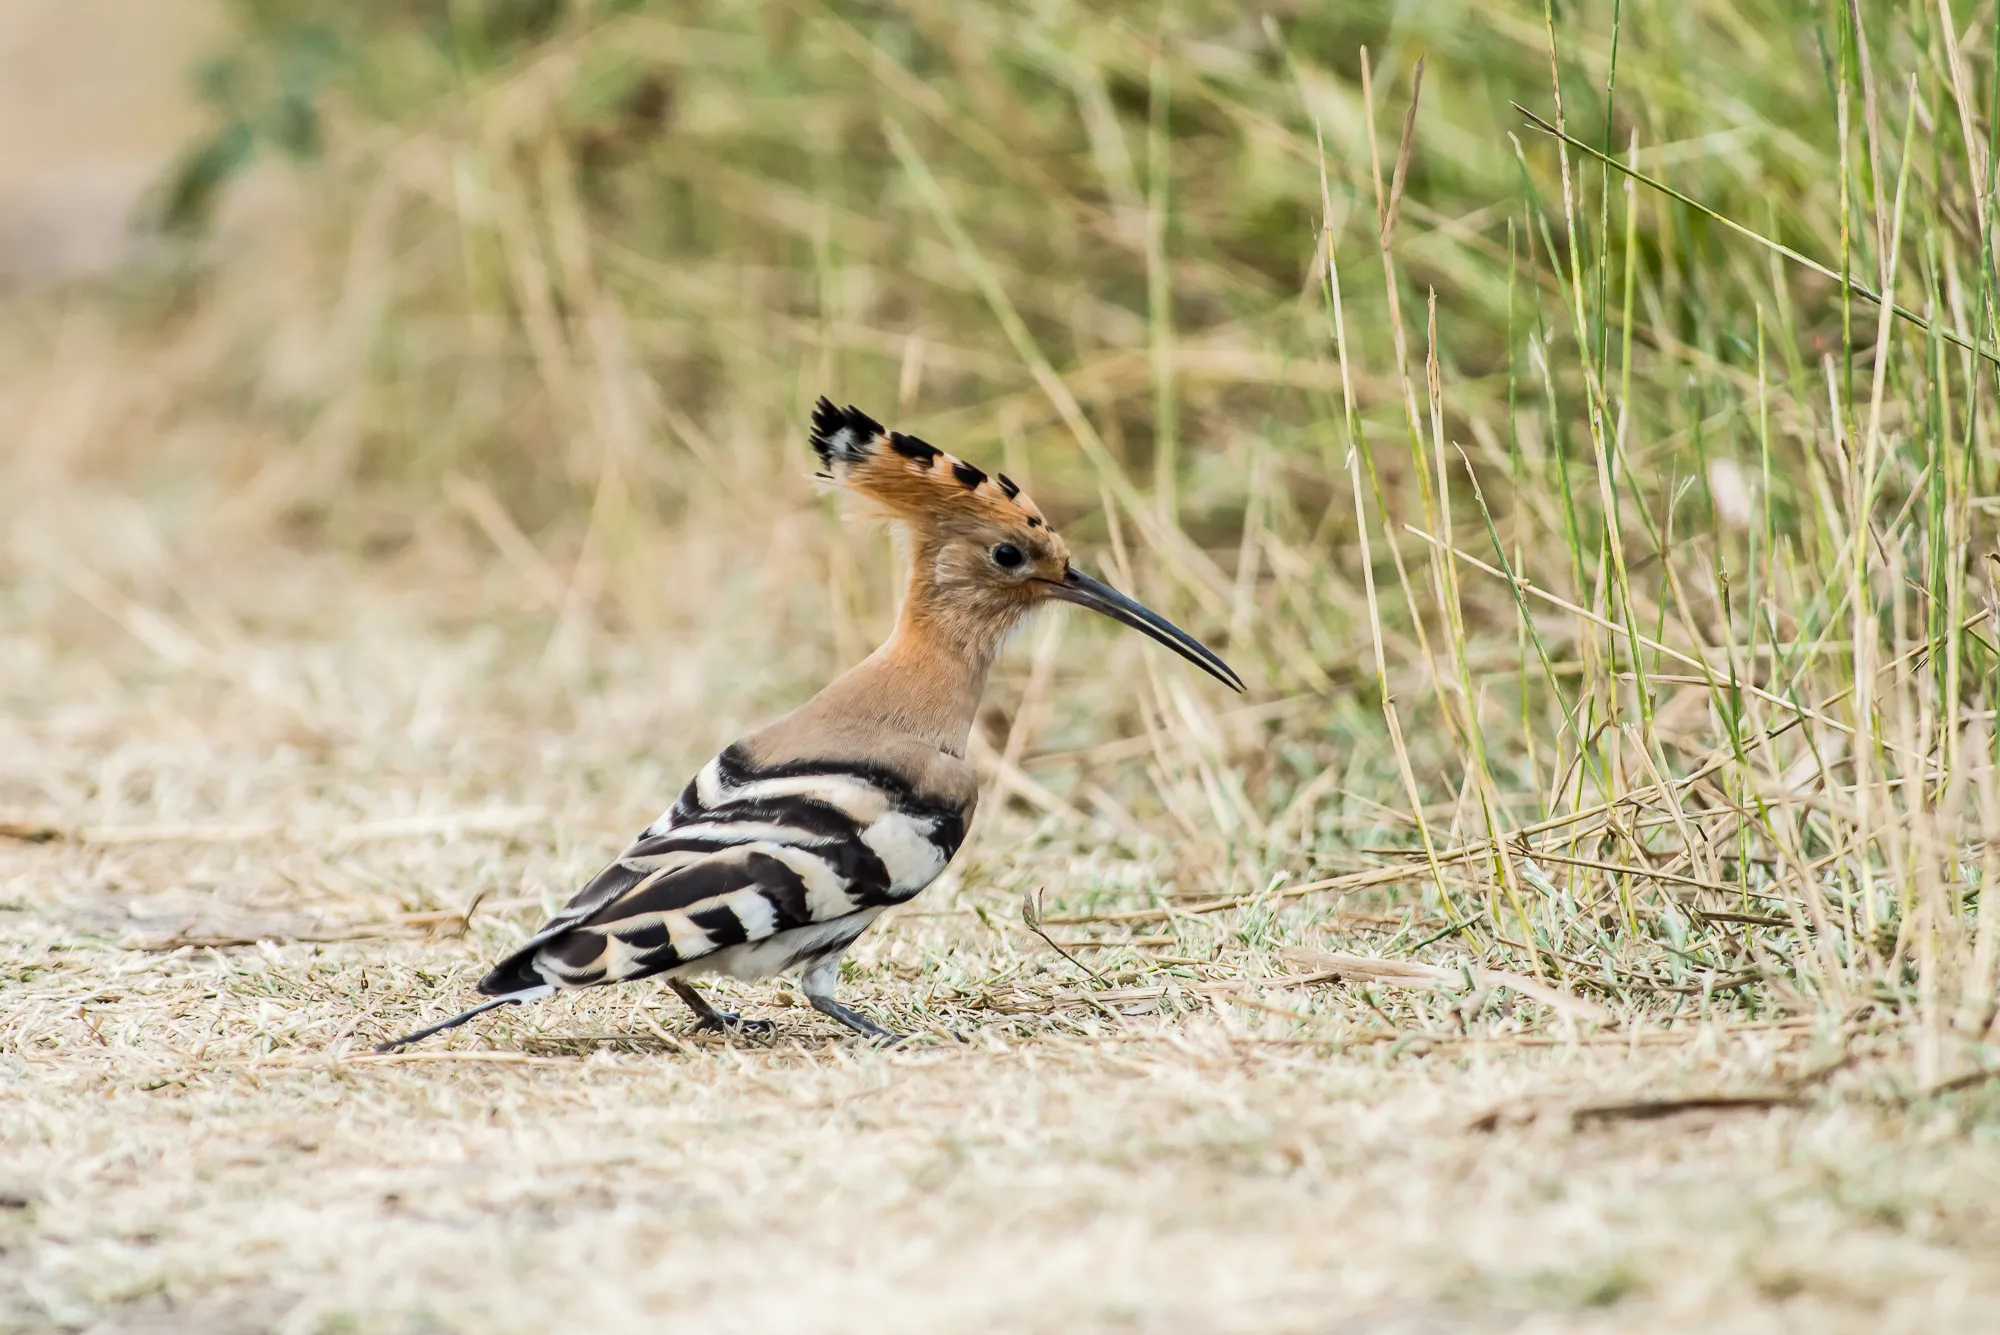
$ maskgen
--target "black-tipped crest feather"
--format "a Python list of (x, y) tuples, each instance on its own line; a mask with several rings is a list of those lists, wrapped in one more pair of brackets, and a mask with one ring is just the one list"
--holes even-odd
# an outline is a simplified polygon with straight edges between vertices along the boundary
[(899, 432), (890, 432), (889, 439), (891, 446), (900, 454), (927, 466), (933, 464), (942, 451), (922, 439)]
[(823, 467), (830, 468), (837, 462), (856, 464), (867, 458), (869, 444), (886, 434), (882, 425), (853, 405), (841, 409), (823, 395), (816, 404), (812, 421), (811, 444)]

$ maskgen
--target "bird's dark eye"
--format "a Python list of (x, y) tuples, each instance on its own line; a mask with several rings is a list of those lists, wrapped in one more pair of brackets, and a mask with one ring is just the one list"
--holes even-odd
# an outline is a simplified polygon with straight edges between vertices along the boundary
[(1019, 548), (1010, 543), (1003, 543), (994, 547), (991, 552), (992, 559), (999, 566), (1010, 569), (1020, 566), (1025, 558)]

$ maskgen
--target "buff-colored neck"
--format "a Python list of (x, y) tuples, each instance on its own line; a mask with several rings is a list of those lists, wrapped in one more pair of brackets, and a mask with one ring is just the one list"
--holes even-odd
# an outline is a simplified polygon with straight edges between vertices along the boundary
[(933, 584), (919, 576), (921, 560), (909, 583), (894, 632), (877, 650), (833, 681), (799, 712), (821, 726), (838, 726), (844, 733), (870, 730), (917, 739), (951, 755), (964, 757), (990, 667), (1015, 618), (981, 614), (965, 607), (949, 605)]

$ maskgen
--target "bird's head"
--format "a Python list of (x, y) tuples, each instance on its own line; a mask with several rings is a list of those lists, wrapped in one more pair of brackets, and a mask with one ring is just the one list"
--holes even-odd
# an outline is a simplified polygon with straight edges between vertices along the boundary
[(910, 530), (913, 568), (910, 615), (927, 619), (955, 643), (994, 646), (1032, 609), (1047, 600), (1064, 601), (1093, 609), (1162, 643), (1239, 692), (1243, 682), (1215, 653), (1161, 616), (1074, 567), (1067, 546), (1020, 487), (1002, 474), (991, 475), (913, 436), (889, 431), (855, 407), (840, 408), (822, 397), (814, 413), (811, 439), (826, 481), (867, 499)]

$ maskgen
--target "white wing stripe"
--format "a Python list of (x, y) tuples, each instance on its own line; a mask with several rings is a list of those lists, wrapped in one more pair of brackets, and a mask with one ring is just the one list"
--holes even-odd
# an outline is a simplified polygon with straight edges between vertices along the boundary
[(735, 822), (694, 823), (670, 832), (672, 837), (693, 842), (735, 845), (757, 842), (773, 842), (797, 845), (809, 845), (828, 842), (828, 836), (772, 822), (733, 821)]
[(696, 796), (703, 807), (711, 809), (725, 802), (727, 789), (721, 778), (721, 755), (717, 755), (704, 765), (697, 774), (695, 781)]
[(729, 908), (744, 928), (746, 940), (753, 941), (764, 939), (777, 931), (777, 918), (775, 909), (758, 887), (747, 887), (722, 898), (720, 904)]
[(761, 802), (800, 797), (834, 808), (859, 825), (867, 825), (891, 810), (891, 798), (864, 780), (847, 775), (825, 774), (757, 780), (729, 789), (730, 802)]
[(875, 821), (860, 833), (860, 839), (882, 862), (890, 877), (892, 888), (899, 892), (915, 893), (941, 873), (948, 858), (930, 838), (938, 823), (930, 819), (921, 820), (899, 813), (891, 813)]

